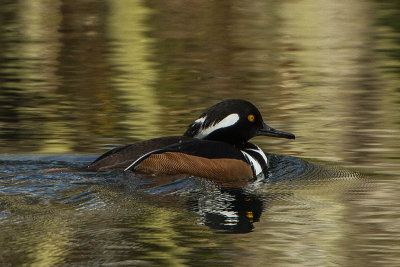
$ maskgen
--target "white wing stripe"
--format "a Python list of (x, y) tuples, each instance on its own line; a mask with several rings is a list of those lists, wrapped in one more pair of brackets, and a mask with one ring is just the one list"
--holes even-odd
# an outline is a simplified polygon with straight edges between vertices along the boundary
[(143, 161), (141, 160), (149, 155), (154, 153), (158, 151), (160, 151), (163, 149), (156, 149), (158, 150), (154, 150), (147, 153), (143, 155), (137, 159), (126, 168), (125, 167), (124, 171), (128, 171), (133, 166), (137, 163), (141, 161)]

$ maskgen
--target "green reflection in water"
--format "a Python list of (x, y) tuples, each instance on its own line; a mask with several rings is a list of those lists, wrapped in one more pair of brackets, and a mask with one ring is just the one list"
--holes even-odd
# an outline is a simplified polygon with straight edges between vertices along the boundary
[[(28, 264), (34, 266), (47, 266), (69, 264), (89, 264), (93, 265), (102, 264), (151, 264), (167, 266), (184, 266), (189, 262), (199, 262), (211, 260), (215, 263), (228, 261), (223, 252), (235, 250), (227, 241), (225, 236), (216, 234), (195, 223), (194, 215), (181, 207), (182, 203), (175, 198), (156, 198), (143, 199), (137, 194), (129, 196), (118, 190), (114, 191), (108, 187), (91, 186), (68, 191), (72, 197), (78, 196), (86, 190), (95, 194), (95, 201), (81, 205), (73, 201), (64, 204), (61, 198), (49, 200), (52, 205), (45, 204), (47, 200), (33, 197), (2, 197), (2, 201), (11, 212), (7, 219), (2, 222), (4, 227), (0, 236), (2, 243), (12, 248), (12, 252), (3, 248), (0, 253), (0, 262), (16, 264)], [(154, 202), (165, 204), (160, 206), (154, 206)], [(14, 215), (17, 210), (19, 214)]]
[[(312, 265), (328, 266), (333, 262), (340, 265), (346, 264), (346, 248), (342, 246), (351, 240), (346, 239), (353, 226), (343, 221), (348, 211), (345, 203), (341, 202), (346, 191), (344, 187), (351, 189), (353, 185), (349, 185), (353, 182), (336, 181), (332, 183), (327, 183), (323, 186), (303, 185), (293, 190), (284, 191), (284, 185), (273, 186), (267, 191), (272, 193), (276, 190), (280, 191), (280, 197), (271, 203), (263, 215), (263, 219), (260, 223), (260, 231), (256, 231), (240, 238), (235, 244), (248, 253), (255, 252), (258, 257), (242, 259), (237, 259), (238, 265), (248, 264), (254, 266), (267, 262), (272, 266), (279, 266), (284, 262), (290, 265), (309, 265), (312, 261)], [(300, 230), (301, 238), (296, 235)]]
[[(310, 1), (302, 1), (295, 4), (287, 5), (282, 5), (281, 14), (285, 21), (281, 31), (287, 36), (286, 41), (294, 50), (286, 53), (292, 63), (285, 87), (294, 94), (290, 96), (291, 110), (297, 109), (302, 112), (294, 114), (293, 120), (302, 124), (296, 124), (295, 129), (299, 137), (295, 146), (306, 152), (310, 143), (315, 149), (312, 157), (333, 161), (343, 160), (343, 151), (352, 150), (351, 146), (363, 146), (360, 135), (354, 136), (354, 129), (362, 127), (361, 122), (373, 124), (376, 119), (369, 113), (359, 113), (360, 105), (369, 100), (364, 97), (363, 91), (367, 90), (370, 97), (378, 93), (379, 80), (374, 77), (376, 66), (374, 61), (364, 60), (373, 56), (370, 19), (361, 14), (373, 14), (373, 7), (365, 3), (354, 2), (350, 3), (322, 1), (317, 4)], [(368, 77), (368, 88), (365, 88), (364, 79), (360, 77)], [(326, 126), (334, 127), (333, 131), (326, 130)]]
[[(58, 151), (65, 151), (69, 146), (63, 143), (63, 136), (57, 136), (53, 143), (49, 140), (44, 143), (34, 137), (41, 136), (51, 136), (54, 128), (49, 120), (53, 118), (54, 106), (49, 106), (45, 97), (54, 97), (59, 81), (57, 73), (57, 59), (60, 45), (58, 27), (60, 20), (59, 8), (60, 4), (56, 1), (21, 1), (17, 4), (13, 4), (2, 10), (3, 20), (0, 36), (2, 47), (0, 54), (1, 74), (3, 78), (0, 82), (2, 88), (0, 96), (1, 106), (1, 115), (3, 123), (0, 132), (3, 137), (2, 142), (3, 147), (9, 147), (18, 146), (22, 151), (21, 142), (31, 150)], [(50, 145), (48, 149), (46, 143)], [(13, 18), (8, 20), (5, 18)]]
[(130, 107), (130, 112), (124, 116), (122, 123), (130, 129), (126, 134), (134, 138), (157, 137), (160, 131), (160, 122), (159, 117), (162, 110), (159, 103), (157, 103), (157, 96), (153, 86), (157, 78), (157, 72), (154, 70), (155, 64), (149, 61), (152, 53), (151, 45), (154, 41), (145, 34), (149, 29), (144, 23), (149, 17), (151, 10), (143, 6), (142, 1), (110, 1), (110, 14), (107, 28), (108, 34), (108, 38), (110, 38), (111, 54), (108, 60), (118, 74), (111, 78), (116, 90), (121, 91), (121, 102)]

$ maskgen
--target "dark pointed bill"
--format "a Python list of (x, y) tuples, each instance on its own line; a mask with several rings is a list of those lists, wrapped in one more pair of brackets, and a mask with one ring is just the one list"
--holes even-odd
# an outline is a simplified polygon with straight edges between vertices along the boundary
[(264, 123), (263, 124), (263, 128), (258, 131), (257, 135), (260, 136), (260, 135), (264, 136), (268, 136), (282, 138), (295, 139), (295, 135), (291, 133), (280, 131), (273, 128)]

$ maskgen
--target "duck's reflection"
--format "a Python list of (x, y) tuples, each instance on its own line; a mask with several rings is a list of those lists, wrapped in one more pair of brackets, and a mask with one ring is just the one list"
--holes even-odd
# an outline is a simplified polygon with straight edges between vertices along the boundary
[[(124, 185), (124, 189), (131, 188), (129, 191), (137, 193), (140, 192), (146, 193), (142, 196), (150, 196), (149, 200), (153, 203), (158, 197), (163, 196), (169, 201), (176, 198), (178, 195), (183, 198), (189, 210), (198, 214), (201, 223), (215, 230), (227, 233), (247, 233), (252, 231), (254, 227), (253, 224), (259, 221), (265, 205), (265, 201), (270, 198), (263, 194), (257, 195), (251, 192), (245, 186), (237, 184), (228, 186), (219, 184), (199, 178), (193, 177), (186, 177), (176, 178), (165, 177), (162, 179), (143, 179), (136, 177), (128, 176), (129, 183)], [(166, 203), (165, 199), (161, 201)]]
[[(195, 199), (191, 201), (191, 208), (200, 215), (203, 224), (213, 229), (225, 232), (234, 233), (246, 233), (254, 230), (254, 223), (259, 221), (260, 217), (268, 202), (287, 193), (279, 192), (280, 193), (264, 192), (257, 195), (249, 188), (263, 188), (266, 184), (271, 185), (270, 182), (290, 180), (299, 180), (305, 177), (312, 178), (312, 173), (315, 172), (317, 166), (299, 158), (273, 154), (267, 154), (270, 165), (267, 177), (259, 182), (255, 181), (250, 183), (231, 187), (217, 186), (204, 190), (202, 194)], [(281, 189), (289, 185), (281, 184)], [(323, 172), (316, 172), (320, 174), (325, 173)], [(329, 176), (331, 178), (332, 172)]]
[(201, 223), (215, 230), (227, 233), (248, 233), (254, 229), (254, 223), (259, 221), (262, 213), (276, 199), (280, 199), (291, 193), (292, 187), (300, 186), (302, 181), (335, 177), (339, 174), (336, 170), (316, 165), (298, 158), (274, 154), (267, 154), (269, 163), (268, 175), (264, 178), (227, 184), (214, 182), (203, 178), (171, 176), (163, 177), (151, 177), (140, 176), (133, 173), (124, 173), (127, 182), (124, 187), (137, 195), (140, 191), (146, 196), (150, 196), (150, 202), (155, 203), (157, 197), (161, 197), (159, 201), (165, 203), (165, 199), (169, 200), (172, 205), (176, 202), (177, 197), (189, 206), (189, 210), (193, 211), (199, 215)]
[(250, 193), (246, 192), (241, 188), (216, 188), (216, 190), (207, 194), (201, 196), (195, 200), (190, 200), (190, 208), (201, 216), (201, 220), (203, 224), (213, 229), (230, 233), (246, 233), (252, 231), (254, 227), (253, 223), (258, 221), (264, 208), (264, 202), (258, 197)]

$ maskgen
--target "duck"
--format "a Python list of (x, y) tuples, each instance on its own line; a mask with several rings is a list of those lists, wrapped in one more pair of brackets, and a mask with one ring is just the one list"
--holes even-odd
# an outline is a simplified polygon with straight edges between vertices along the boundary
[(252, 178), (265, 175), (268, 168), (268, 160), (264, 152), (256, 145), (248, 141), (254, 137), (259, 136), (267, 136), (280, 138), (295, 139), (295, 134), (274, 129), (265, 123), (259, 110), (249, 101), (241, 99), (228, 99), (213, 105), (205, 111), (193, 122), (187, 128), (182, 136), (169, 136), (156, 138), (118, 147), (107, 152), (79, 171), (90, 171), (94, 172), (114, 170), (121, 170), (125, 172), (133, 172), (153, 176), (177, 176), (194, 176), (219, 181), (234, 181)]

